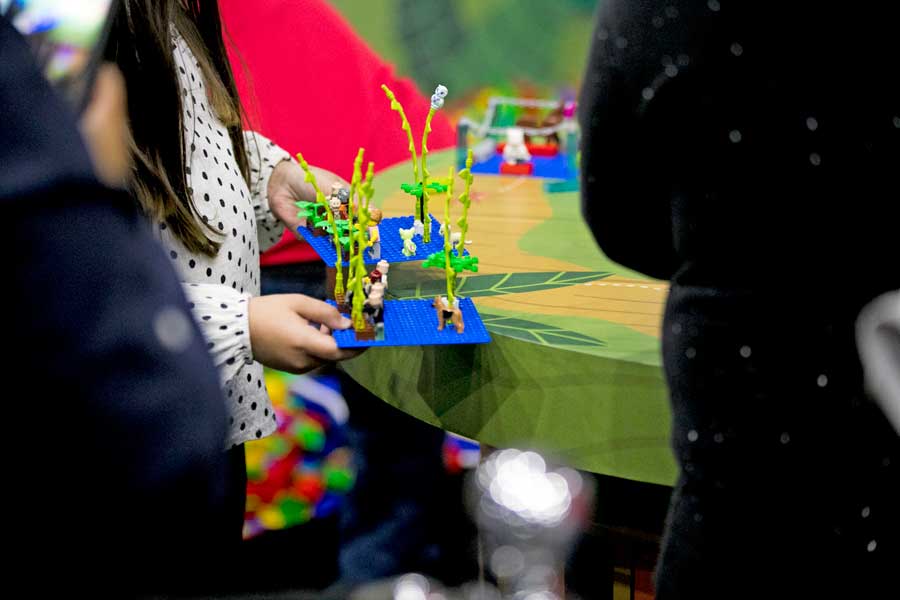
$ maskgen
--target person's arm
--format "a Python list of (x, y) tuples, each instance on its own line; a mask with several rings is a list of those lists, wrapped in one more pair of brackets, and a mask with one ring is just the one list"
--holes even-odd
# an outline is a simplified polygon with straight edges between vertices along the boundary
[[(250, 167), (250, 190), (258, 228), (258, 236), (260, 252), (264, 252), (280, 240), (284, 229), (284, 223), (280, 221), (269, 200), (269, 184), (275, 170), (283, 162), (292, 163), (290, 154), (259, 133), (247, 131), (244, 136)], [(294, 212), (300, 212), (295, 207)]]
[(333, 307), (321, 301), (298, 294), (289, 294), (255, 297), (237, 292), (230, 287), (214, 284), (183, 284), (193, 314), (203, 332), (206, 346), (218, 370), (220, 381), (224, 383), (239, 376), (243, 366), (256, 360), (267, 366), (288, 372), (303, 373), (328, 362), (344, 360), (356, 356), (356, 352), (339, 349), (330, 330), (349, 328), (350, 322)]
[(235, 378), (245, 364), (254, 362), (250, 339), (249, 310), (250, 294), (241, 293), (226, 285), (210, 284), (182, 283), (183, 290), (189, 302), (194, 318), (202, 331), (206, 348), (211, 356), (216, 367), (222, 384)]
[[(297, 201), (315, 201), (316, 197), (313, 187), (305, 181), (305, 175), (300, 167), (285, 150), (258, 133), (245, 131), (245, 138), (251, 169), (251, 192), (258, 225), (260, 249), (262, 253), (279, 241), (285, 225), (297, 235), (296, 228), (304, 224), (298, 217)], [(334, 182), (340, 183), (343, 187), (349, 187), (349, 183), (333, 173), (317, 167), (310, 167), (319, 188), (326, 194)]]
[(672, 190), (652, 104), (660, 82), (654, 77), (666, 67), (659, 61), (664, 54), (654, 37), (662, 35), (653, 25), (654, 8), (665, 17), (662, 3), (652, 3), (647, 7), (637, 7), (621, 0), (604, 1), (599, 14), (579, 103), (579, 118), (583, 136), (581, 162), (581, 178), (583, 214), (599, 245), (609, 258), (623, 265), (654, 277), (668, 280), (678, 265), (673, 243), (670, 201)]

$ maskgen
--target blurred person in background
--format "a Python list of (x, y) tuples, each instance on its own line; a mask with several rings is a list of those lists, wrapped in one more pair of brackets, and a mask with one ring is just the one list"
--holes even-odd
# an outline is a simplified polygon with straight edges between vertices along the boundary
[(125, 89), (120, 73), (110, 66), (100, 70), (92, 99), (81, 121), (83, 140), (71, 111), (43, 78), (24, 39), (4, 18), (0, 20), (0, 202), (10, 226), (1, 241), (10, 262), (2, 302), (11, 347), (7, 355), (7, 423), (12, 433), (7, 473), (9, 510), (4, 538), (13, 552), (7, 560), (9, 588), (39, 590), (41, 594), (85, 592), (95, 597), (121, 597), (202, 586), (206, 568), (215, 563), (217, 530), (222, 526), (225, 413), (214, 369), (173, 270), (127, 195), (103, 185), (121, 186), (129, 172)]
[(900, 285), (900, 271), (884, 259), (896, 256), (896, 224), (882, 212), (898, 195), (897, 166), (900, 162), (900, 89), (896, 67), (900, 8), (896, 3), (864, 2), (848, 7), (801, 1), (770, 6), (762, 3), (610, 0), (601, 5), (580, 104), (584, 143), (582, 159), (584, 214), (602, 249), (615, 261), (672, 283), (662, 330), (664, 362), (674, 416), (671, 440), (680, 469), (657, 573), (659, 600), (734, 597), (870, 597), (868, 591), (887, 593), (899, 553), (898, 436), (865, 392), (854, 337), (854, 322), (861, 307), (875, 296)]

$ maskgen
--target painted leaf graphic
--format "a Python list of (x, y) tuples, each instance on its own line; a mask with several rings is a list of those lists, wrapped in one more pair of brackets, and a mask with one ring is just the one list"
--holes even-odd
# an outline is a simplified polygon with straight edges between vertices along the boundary
[(482, 313), (482, 319), (489, 331), (509, 337), (543, 345), (554, 346), (575, 346), (606, 347), (606, 342), (577, 332), (527, 320)]
[[(602, 271), (580, 272), (553, 272), (515, 273), (469, 276), (461, 279), (456, 291), (460, 295), (466, 297), (480, 297), (539, 291), (587, 283), (608, 277), (613, 273)], [(418, 283), (414, 288), (390, 289), (390, 296), (399, 299), (430, 298), (442, 293), (446, 293), (446, 282), (441, 278)]]

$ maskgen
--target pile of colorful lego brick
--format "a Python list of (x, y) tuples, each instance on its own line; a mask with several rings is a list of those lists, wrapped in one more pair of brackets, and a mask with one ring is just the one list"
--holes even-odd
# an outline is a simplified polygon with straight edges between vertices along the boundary
[(355, 476), (351, 466), (351, 453), (345, 445), (345, 426), (349, 413), (340, 391), (337, 379), (332, 377), (293, 376), (273, 371), (266, 371), (266, 384), (278, 418), (279, 427), (274, 435), (246, 444), (248, 482), (244, 537), (250, 538), (267, 531), (284, 529), (333, 514), (342, 506), (344, 498), (353, 485)]

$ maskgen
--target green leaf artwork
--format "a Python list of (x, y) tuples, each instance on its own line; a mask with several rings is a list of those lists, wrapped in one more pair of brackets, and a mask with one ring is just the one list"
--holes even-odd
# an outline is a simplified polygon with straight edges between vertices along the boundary
[[(613, 273), (602, 271), (592, 271), (590, 272), (556, 272), (512, 273), (472, 276), (461, 278), (456, 290), (459, 295), (470, 298), (539, 291), (588, 283), (609, 277)], [(390, 289), (391, 296), (398, 299), (431, 298), (441, 293), (445, 286), (444, 279), (420, 282), (413, 288)]]

